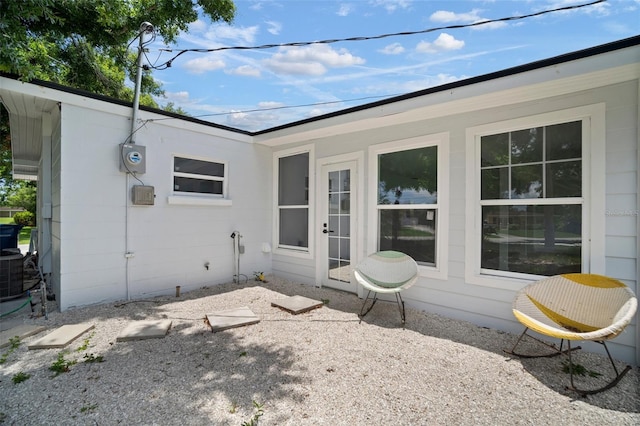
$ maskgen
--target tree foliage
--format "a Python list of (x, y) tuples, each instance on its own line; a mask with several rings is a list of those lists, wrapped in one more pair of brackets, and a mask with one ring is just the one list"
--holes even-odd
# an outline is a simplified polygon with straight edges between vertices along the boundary
[[(233, 22), (236, 7), (231, 0), (174, 0), (21, 0), (0, 2), (0, 71), (16, 74), (25, 80), (39, 79), (58, 83), (100, 94), (130, 101), (133, 96), (132, 90), (125, 85), (126, 79), (135, 80), (136, 69), (135, 62), (137, 53), (129, 49), (138, 35), (141, 23), (146, 21), (153, 24), (157, 35), (167, 43), (175, 43), (178, 33), (188, 30), (188, 25), (198, 19), (198, 9), (215, 21)], [(143, 94), (163, 95), (161, 85), (155, 81), (148, 70), (144, 75), (141, 90)], [(152, 97), (146, 97), (141, 103), (152, 101)]]
[(384, 154), (380, 160), (379, 165), (379, 203), (389, 204), (399, 200), (404, 192), (411, 191), (415, 193), (437, 193), (437, 146), (426, 147)]

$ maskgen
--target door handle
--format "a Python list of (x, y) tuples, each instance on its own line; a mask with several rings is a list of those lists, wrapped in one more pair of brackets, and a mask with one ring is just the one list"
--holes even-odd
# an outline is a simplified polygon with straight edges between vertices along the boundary
[(323, 232), (325, 234), (329, 233), (333, 233), (334, 232), (333, 230), (323, 229), (322, 233)]

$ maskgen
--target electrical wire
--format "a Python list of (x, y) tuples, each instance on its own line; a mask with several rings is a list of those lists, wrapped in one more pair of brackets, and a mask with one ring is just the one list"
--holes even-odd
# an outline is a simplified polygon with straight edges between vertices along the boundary
[[(595, 5), (601, 3), (608, 1), (606, 0), (597, 0), (592, 2), (583, 4), (566, 6), (542, 11), (524, 15), (506, 17), (475, 22), (474, 23), (450, 25), (430, 28), (421, 30), (383, 34), (372, 36), (362, 36), (312, 41), (295, 42), (249, 46), (226, 46), (215, 48), (205, 48), (182, 49), (170, 59), (159, 66), (149, 67), (158, 70), (163, 70), (172, 66), (173, 61), (182, 55), (188, 52), (208, 53), (229, 50), (255, 50), (276, 48), (283, 47), (299, 47), (317, 44), (331, 44), (341, 42), (347, 42), (364, 41), (382, 39), (392, 37), (422, 34), (438, 31), (455, 29), (470, 28), (488, 24), (526, 19), (556, 12), (572, 10)], [(161, 51), (170, 52), (174, 52), (174, 49), (158, 49)]]
[[(227, 115), (269, 111), (278, 110), (309, 107), (344, 103), (362, 101), (367, 100), (384, 98), (396, 96), (400, 96), (402, 94), (388, 94), (386, 95), (380, 95), (357, 98), (342, 100), (319, 102), (314, 103), (272, 107), (241, 110), (226, 112), (213, 113), (196, 115), (189, 117), (195, 118), (210, 117)], [(176, 119), (172, 117), (167, 117), (165, 118), (151, 119), (145, 120), (148, 122), (155, 122)]]
[[(341, 42), (373, 40), (397, 36), (403, 36), (421, 34), (449, 29), (457, 29), (473, 27), (493, 23), (525, 19), (551, 13), (582, 8), (606, 2), (608, 0), (598, 0), (585, 4), (566, 6), (518, 16), (513, 16), (482, 21), (469, 24), (452, 25), (415, 31), (391, 33), (372, 36), (365, 36), (302, 42), (295, 42), (275, 44), (269, 44), (254, 46), (229, 46), (207, 49), (181, 49), (174, 57), (160, 65), (147, 65), (148, 69), (161, 70), (169, 68), (174, 60), (185, 53), (190, 52), (206, 53), (227, 50), (254, 50), (281, 47), (288, 47), (305, 46), (315, 44), (327, 44)], [(252, 109), (196, 115), (192, 118), (213, 117), (234, 114), (238, 114), (269, 111), (327, 105), (360, 101), (398, 96), (400, 94), (392, 94), (342, 100), (321, 102), (315, 103)], [(160, 119), (150, 119), (146, 122), (169, 120), (174, 118), (167, 117)], [(175, 52), (173, 49), (159, 49), (160, 52)], [(151, 63), (143, 48), (143, 53), (148, 63)], [(155, 29), (153, 35), (151, 42), (156, 39)], [(161, 54), (153, 63), (157, 63)]]

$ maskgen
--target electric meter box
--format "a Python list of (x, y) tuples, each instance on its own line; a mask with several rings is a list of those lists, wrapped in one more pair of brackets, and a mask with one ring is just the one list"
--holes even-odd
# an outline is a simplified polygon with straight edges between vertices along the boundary
[(135, 144), (119, 144), (120, 160), (120, 171), (127, 173), (144, 174), (146, 171), (146, 147)]
[(154, 187), (146, 185), (136, 185), (132, 187), (132, 203), (135, 205), (154, 205), (155, 194), (154, 193)]

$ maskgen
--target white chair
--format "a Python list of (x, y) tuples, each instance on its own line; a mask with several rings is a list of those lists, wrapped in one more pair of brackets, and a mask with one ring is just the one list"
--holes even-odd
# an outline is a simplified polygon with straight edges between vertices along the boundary
[[(602, 275), (574, 273), (549, 277), (530, 284), (518, 292), (513, 302), (513, 314), (526, 328), (511, 350), (506, 353), (526, 358), (555, 356), (564, 353), (568, 354), (570, 381), (569, 389), (584, 395), (600, 392), (615, 386), (632, 367), (628, 366), (619, 373), (604, 341), (617, 337), (632, 320), (637, 308), (637, 300), (633, 292), (622, 282)], [(571, 352), (581, 346), (571, 348), (571, 341), (596, 341), (603, 345), (614, 369), (615, 377), (603, 387), (590, 390), (579, 389), (574, 385)], [(561, 339), (560, 348), (550, 345), (554, 352), (542, 355), (530, 355), (515, 352), (516, 347), (529, 329), (543, 335)], [(562, 351), (563, 341), (567, 340), (568, 349)]]
[[(382, 251), (371, 254), (367, 257), (355, 268), (354, 273), (356, 281), (369, 291), (368, 292), (360, 312), (360, 318), (364, 317), (374, 306), (378, 298), (378, 294), (395, 294), (400, 311), (402, 323), (404, 324), (406, 319), (404, 303), (400, 294), (400, 292), (412, 286), (418, 280), (418, 269), (415, 260), (409, 256), (403, 253), (395, 251)], [(370, 307), (365, 311), (366, 304), (372, 292), (374, 293), (373, 301)]]

